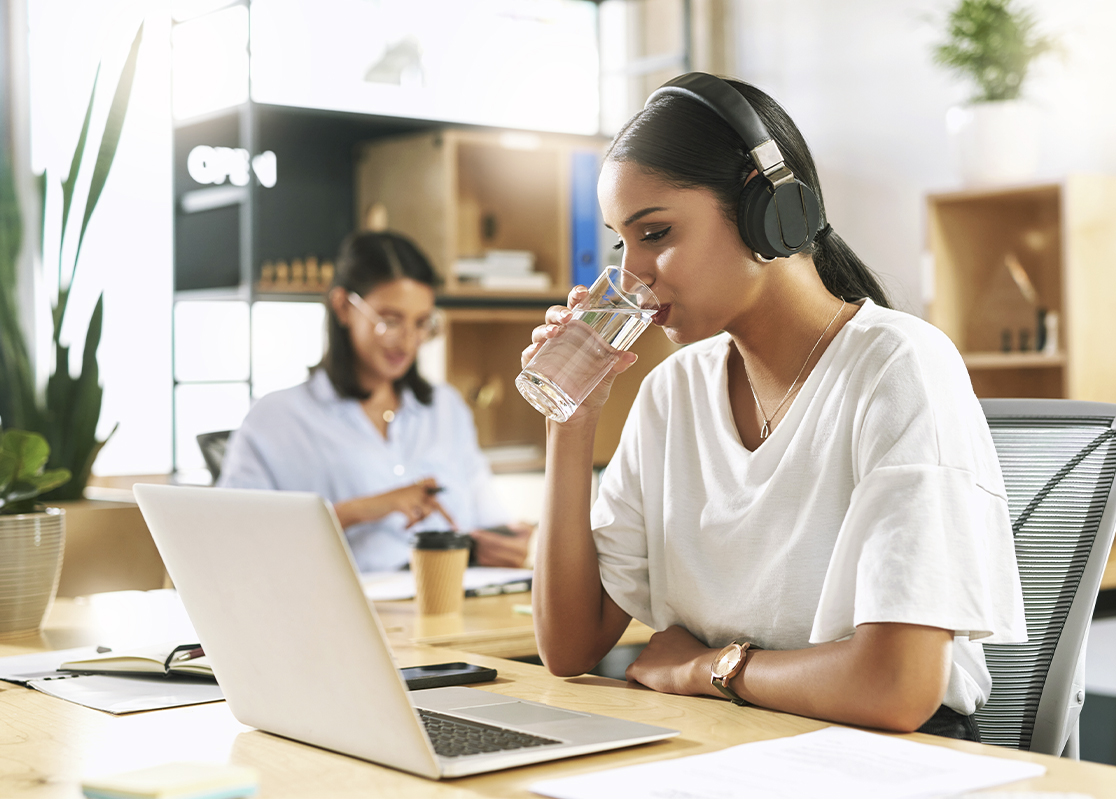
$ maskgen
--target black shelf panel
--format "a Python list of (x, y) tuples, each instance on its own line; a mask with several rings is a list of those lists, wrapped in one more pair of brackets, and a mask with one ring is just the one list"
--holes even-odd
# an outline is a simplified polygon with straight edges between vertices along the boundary
[(240, 257), (240, 206), (234, 205), (188, 214), (176, 210), (174, 246), (175, 254), (174, 285), (176, 291), (238, 287), (241, 282)]

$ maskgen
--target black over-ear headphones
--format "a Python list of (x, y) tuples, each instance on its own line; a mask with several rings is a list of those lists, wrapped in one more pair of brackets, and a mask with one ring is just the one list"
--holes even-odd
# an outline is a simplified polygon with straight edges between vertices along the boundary
[(787, 166), (776, 143), (749, 102), (727, 82), (709, 73), (691, 72), (670, 80), (650, 95), (646, 104), (663, 95), (678, 95), (698, 101), (716, 113), (730, 125), (742, 139), (759, 174), (745, 184), (740, 195), (737, 216), (739, 232), (745, 244), (766, 260), (793, 255), (809, 245), (821, 228), (819, 203), (811, 188), (798, 180)]

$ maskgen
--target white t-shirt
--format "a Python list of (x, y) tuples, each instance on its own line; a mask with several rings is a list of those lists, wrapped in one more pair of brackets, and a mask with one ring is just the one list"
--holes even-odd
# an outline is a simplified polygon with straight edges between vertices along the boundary
[(867, 301), (831, 342), (772, 434), (753, 453), (742, 445), (729, 407), (726, 359), (733, 344), (726, 333), (684, 348), (655, 368), (643, 383), (614, 456), (603, 476), (592, 518), (603, 586), (622, 609), (657, 630), (679, 624), (713, 648), (743, 635), (766, 649), (796, 649), (849, 637), (861, 622), (899, 622), (955, 630), (952, 671), (944, 703), (962, 714), (970, 714), (986, 701), (992, 684), (978, 640), (994, 642), (1026, 641), (1026, 626), (1004, 485), (990, 433), (959, 354), (946, 336), (923, 320)]

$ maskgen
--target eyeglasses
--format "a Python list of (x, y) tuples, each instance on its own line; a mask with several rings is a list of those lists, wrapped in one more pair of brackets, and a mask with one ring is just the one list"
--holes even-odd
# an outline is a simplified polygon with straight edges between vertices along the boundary
[(413, 331), (422, 343), (437, 337), (443, 332), (444, 318), (440, 310), (435, 308), (429, 317), (413, 326), (407, 324), (404, 320), (394, 316), (384, 316), (371, 307), (358, 293), (350, 291), (347, 296), (351, 304), (374, 325), (375, 334), (387, 341), (397, 342), (403, 338), (406, 333)]

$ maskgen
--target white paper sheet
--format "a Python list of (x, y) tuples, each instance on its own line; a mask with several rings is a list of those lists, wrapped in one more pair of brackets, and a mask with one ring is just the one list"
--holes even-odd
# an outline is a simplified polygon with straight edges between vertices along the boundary
[(949, 796), (1045, 774), (1045, 767), (1029, 762), (974, 754), (846, 728), (830, 727), (815, 732), (732, 747), (716, 752), (537, 783), (529, 788), (538, 794), (558, 798), (903, 798)]
[[(470, 567), (465, 571), (464, 586), (467, 594), (477, 595), (498, 594), (503, 592), (524, 591), (530, 588), (530, 582), (533, 574), (531, 569), (524, 569), (489, 567)], [(386, 572), (362, 573), (361, 578), (365, 596), (373, 601), (401, 600), (414, 598), (416, 590), (414, 574), (408, 570)]]
[(95, 709), (114, 714), (120, 714), (220, 701), (224, 699), (221, 689), (213, 681), (154, 677), (95, 675), (77, 675), (69, 677), (28, 680), (28, 686), (49, 695)]

